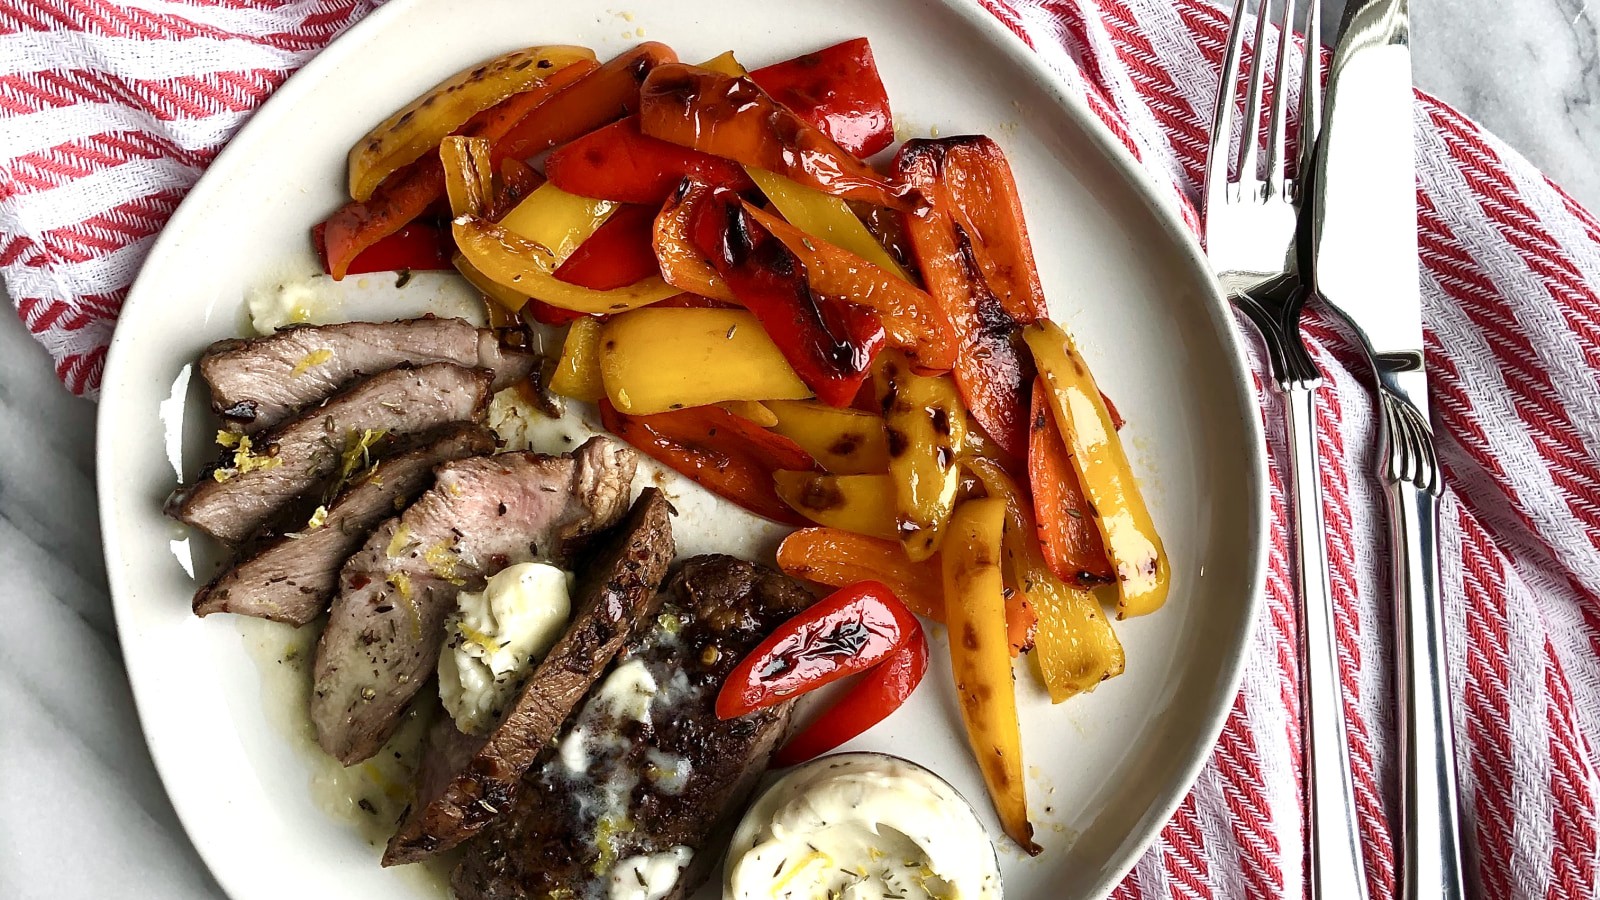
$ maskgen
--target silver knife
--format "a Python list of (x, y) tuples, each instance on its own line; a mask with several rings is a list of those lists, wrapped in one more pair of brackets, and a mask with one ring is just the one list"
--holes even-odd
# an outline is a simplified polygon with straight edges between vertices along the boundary
[(1465, 896), (1456, 781), (1454, 739), (1438, 572), (1438, 504), (1443, 484), (1429, 425), (1418, 260), (1408, 0), (1357, 0), (1348, 11), (1330, 70), (1324, 119), (1314, 172), (1310, 211), (1312, 276), (1317, 292), (1361, 333), (1374, 365), (1381, 416), (1380, 475), (1385, 483), (1393, 551), (1398, 713), (1401, 750), (1400, 877), (1405, 900), (1462, 900)]

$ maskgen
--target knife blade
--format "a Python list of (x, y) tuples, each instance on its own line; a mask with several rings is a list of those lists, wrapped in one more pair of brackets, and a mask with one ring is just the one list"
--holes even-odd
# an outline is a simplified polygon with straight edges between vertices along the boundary
[(1396, 705), (1401, 761), (1398, 842), (1401, 896), (1405, 900), (1465, 900), (1453, 727), (1438, 568), (1438, 503), (1444, 487), (1429, 425), (1418, 255), (1408, 0), (1358, 0), (1348, 10), (1331, 68), (1307, 214), (1310, 226), (1309, 274), (1317, 294), (1354, 326), (1366, 344), (1376, 378), (1381, 441), (1380, 466), (1392, 539)]

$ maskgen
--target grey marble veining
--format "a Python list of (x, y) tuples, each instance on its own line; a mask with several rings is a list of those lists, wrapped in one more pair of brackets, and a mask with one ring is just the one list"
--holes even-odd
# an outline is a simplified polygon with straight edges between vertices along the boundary
[[(220, 893), (181, 830), (145, 750), (117, 647), (100, 552), (93, 472), (94, 407), (67, 394), (57, 383), (47, 357), (11, 314), (0, 313), (0, 570), (8, 576), (0, 602), (0, 898), (216, 898)], [(1591, 207), (1600, 207), (1600, 178), (1591, 162), (1600, 146), (1596, 26), (1583, 0), (1414, 0), (1416, 76), (1420, 85), (1489, 127)], [(1343, 2), (1326, 0), (1324, 40), (1332, 40)]]

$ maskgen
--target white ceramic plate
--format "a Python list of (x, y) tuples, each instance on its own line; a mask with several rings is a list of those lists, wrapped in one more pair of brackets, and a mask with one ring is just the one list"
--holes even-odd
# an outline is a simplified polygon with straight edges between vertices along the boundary
[[(188, 367), (208, 341), (244, 332), (244, 291), (312, 271), (306, 229), (341, 202), (345, 151), (371, 124), (461, 66), (515, 47), (541, 43), (588, 44), (604, 59), (644, 38), (670, 43), (684, 59), (708, 58), (730, 47), (755, 66), (864, 34), (871, 39), (903, 136), (982, 132), (1002, 142), (1017, 174), (1043, 278), (1057, 318), (1078, 336), (1102, 384), (1129, 420), (1125, 435), (1171, 557), (1174, 589), (1165, 610), (1116, 627), (1127, 649), (1127, 672), (1088, 696), (1051, 708), (1030, 673), (1021, 673), (1028, 781), (1043, 857), (1002, 851), (1008, 897), (1026, 900), (1103, 897), (1129, 869), (1195, 779), (1235, 694), (1263, 572), (1265, 500), (1260, 421), (1236, 335), (1193, 241), (1158, 203), (1150, 185), (1079, 102), (1064, 96), (1033, 54), (976, 6), (907, 0), (803, 0), (729, 8), (716, 0), (659, 0), (614, 8), (586, 0), (539, 4), (516, 0), (394, 0), (360, 23), (285, 85), (243, 130), (182, 205), (155, 246), (121, 317), (106, 371), (100, 414), (99, 479), (107, 561), (123, 650), (152, 755), (190, 836), (222, 885), (237, 900), (298, 896), (360, 898), (438, 897), (438, 883), (378, 866), (370, 835), (324, 810), (327, 782), (350, 776), (315, 758), (273, 678), (292, 635), (256, 623), (190, 614), (189, 536), (159, 512), (179, 469), (191, 476), (207, 454), (211, 424)], [(849, 748), (888, 751), (917, 760), (945, 776), (989, 817), (981, 784), (964, 745), (941, 643), (935, 668), (909, 706)], [(390, 315), (428, 307), (415, 284)], [(710, 517), (685, 515), (679, 531), (703, 528)], [(369, 278), (369, 301), (393, 292)]]

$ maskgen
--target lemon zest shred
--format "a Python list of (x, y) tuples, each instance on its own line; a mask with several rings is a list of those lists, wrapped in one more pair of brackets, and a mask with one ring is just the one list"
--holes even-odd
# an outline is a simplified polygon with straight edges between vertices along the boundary
[(300, 359), (293, 368), (291, 372), (291, 377), (299, 377), (305, 374), (311, 368), (327, 362), (333, 357), (333, 352), (327, 348), (322, 348), (310, 352)]

